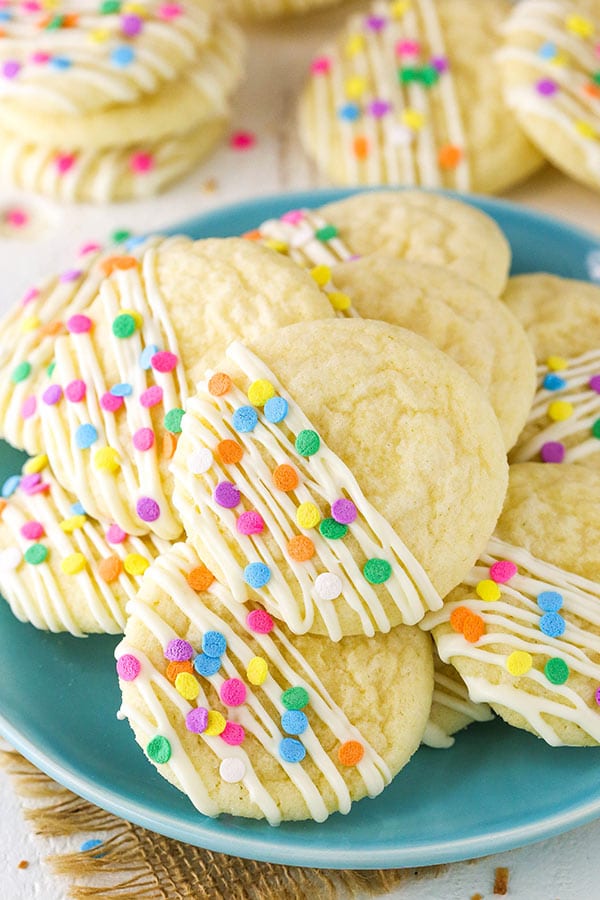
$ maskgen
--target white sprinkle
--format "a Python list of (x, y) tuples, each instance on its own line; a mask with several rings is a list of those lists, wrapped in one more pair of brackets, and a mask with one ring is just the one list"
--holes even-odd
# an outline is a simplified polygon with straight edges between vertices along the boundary
[(236, 783), (242, 780), (246, 772), (246, 768), (242, 759), (233, 757), (222, 759), (219, 770), (221, 778), (228, 783)]
[(9, 547), (0, 553), (0, 570), (5, 571), (15, 570), (22, 560), (21, 551), (16, 547)]
[(209, 470), (213, 463), (213, 455), (210, 449), (206, 448), (201, 448), (190, 455), (188, 462), (189, 470), (194, 474), (202, 474)]
[(414, 139), (414, 132), (406, 126), (398, 124), (390, 128), (389, 135), (390, 143), (394, 146), (406, 146), (412, 143)]
[(341, 594), (343, 585), (340, 577), (332, 573), (327, 572), (319, 575), (316, 579), (314, 585), (314, 591), (317, 598), (324, 600), (331, 600), (335, 599)]

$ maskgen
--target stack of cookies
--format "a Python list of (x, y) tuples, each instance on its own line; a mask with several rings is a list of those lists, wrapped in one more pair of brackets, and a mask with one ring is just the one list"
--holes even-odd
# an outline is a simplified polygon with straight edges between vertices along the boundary
[(239, 30), (221, 16), (214, 0), (179, 0), (175, 3), (152, 0), (130, 3), (119, 0), (78, 0), (47, 6), (40, 4), (6, 1), (0, 7), (0, 174), (13, 184), (63, 200), (101, 202), (150, 196), (189, 171), (212, 149), (222, 134), (228, 117), (230, 96), (240, 80), (243, 48)]
[[(507, 281), (511, 251), (495, 222), (468, 205), (432, 193), (365, 194), (316, 210), (293, 210), (242, 238), (194, 242), (183, 236), (132, 241), (118, 252), (87, 246), (77, 266), (33, 289), (2, 324), (1, 434), (32, 455), (21, 472), (3, 483), (0, 528), (0, 588), (17, 617), (49, 631), (125, 633), (116, 653), (124, 717), (149, 760), (206, 815), (226, 813), (277, 822), (347, 812), (354, 800), (380, 793), (423, 743), (450, 747), (454, 731), (497, 714), (553, 744), (600, 744), (598, 639), (598, 474), (590, 469), (589, 419), (598, 415), (591, 350), (575, 340), (587, 328), (590, 347), (595, 341), (583, 298), (568, 348), (560, 302), (545, 309), (557, 291), (578, 288), (540, 275)], [(565, 466), (523, 461), (508, 468), (506, 452), (531, 461), (557, 434), (539, 436), (543, 404), (560, 429)], [(558, 354), (579, 354), (572, 363)]]

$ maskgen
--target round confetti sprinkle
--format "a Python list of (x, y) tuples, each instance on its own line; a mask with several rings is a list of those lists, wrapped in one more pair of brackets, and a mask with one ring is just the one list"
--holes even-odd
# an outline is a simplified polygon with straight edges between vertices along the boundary
[(305, 535), (296, 535), (289, 540), (287, 547), (288, 554), (293, 561), (300, 562), (304, 562), (310, 560), (314, 555), (316, 551), (313, 541)]
[(134, 317), (129, 314), (119, 314), (114, 320), (112, 324), (112, 331), (116, 338), (125, 339), (131, 337), (134, 333), (136, 329), (136, 323)]
[(49, 554), (48, 548), (42, 544), (36, 543), (29, 547), (24, 554), (24, 558), (27, 563), (33, 565), (38, 565), (44, 563)]
[(21, 415), (23, 419), (27, 419), (34, 415), (37, 407), (37, 402), (35, 396), (29, 396), (24, 402), (21, 408)]
[(243, 457), (244, 451), (242, 446), (236, 441), (229, 439), (227, 439), (220, 442), (217, 446), (217, 451), (222, 461), (226, 464), (236, 464), (240, 462)]
[(288, 403), (285, 399), (279, 396), (273, 396), (267, 400), (264, 406), (264, 413), (265, 417), (270, 423), (277, 424), (285, 419), (289, 411)]
[(208, 710), (203, 707), (196, 707), (188, 713), (185, 720), (187, 730), (193, 733), (199, 734), (204, 732), (206, 730), (208, 723)]
[(119, 470), (120, 466), (120, 459), (118, 451), (116, 449), (109, 447), (104, 447), (96, 452), (94, 455), (94, 465), (98, 470), (113, 474)]
[(140, 519), (145, 522), (155, 522), (160, 516), (160, 506), (154, 499), (147, 497), (140, 497), (136, 504), (136, 512)]
[(376, 558), (370, 558), (365, 564), (363, 568), (363, 574), (366, 580), (372, 584), (382, 584), (390, 578), (392, 573), (392, 568), (390, 564), (387, 560)]
[(259, 589), (265, 586), (269, 581), (271, 577), (271, 570), (266, 564), (259, 562), (254, 562), (247, 565), (244, 570), (243, 575), (245, 583), (255, 589)]
[(446, 144), (439, 148), (438, 153), (438, 164), (442, 170), (452, 170), (458, 167), (463, 157), (463, 151), (459, 146), (452, 144)]
[(250, 406), (241, 406), (233, 412), (232, 423), (235, 430), (241, 433), (247, 433), (252, 432), (258, 423), (258, 416), (255, 409)]
[(471, 612), (466, 606), (458, 606), (451, 613), (449, 619), (450, 624), (453, 630), (458, 633), (462, 633), (464, 625), (468, 617), (473, 614)]
[(180, 638), (176, 638), (169, 641), (165, 649), (164, 654), (165, 658), (171, 661), (181, 661), (190, 660), (194, 655), (194, 651), (192, 645), (186, 640)]
[(48, 464), (48, 458), (46, 454), (38, 454), (38, 455), (29, 459), (23, 467), (23, 472), (28, 474), (41, 472)]
[(127, 538), (127, 533), (116, 524), (111, 524), (106, 532), (106, 539), (108, 543), (114, 544), (118, 544), (123, 542)]
[(240, 492), (236, 485), (230, 482), (220, 482), (215, 488), (213, 494), (214, 501), (220, 506), (227, 509), (233, 509), (239, 505), (241, 497)]
[(246, 624), (251, 631), (257, 634), (268, 634), (275, 628), (273, 620), (269, 613), (262, 609), (254, 609), (246, 616)]
[(25, 523), (20, 527), (20, 532), (25, 539), (35, 541), (43, 537), (45, 533), (44, 526), (40, 522), (32, 520)]
[(346, 536), (348, 530), (347, 526), (338, 522), (332, 518), (326, 518), (319, 524), (319, 531), (321, 535), (327, 539), (332, 540), (340, 539)]
[(131, 171), (137, 174), (144, 174), (150, 171), (154, 168), (154, 158), (151, 153), (143, 152), (135, 152), (130, 156), (129, 164)]
[(302, 456), (310, 456), (316, 454), (320, 448), (320, 439), (318, 434), (312, 430), (306, 429), (299, 432), (295, 441), (295, 450)]
[(178, 363), (178, 357), (174, 354), (168, 351), (159, 351), (152, 356), (150, 361), (152, 369), (163, 374), (171, 373), (176, 367)]
[(113, 555), (103, 559), (98, 564), (98, 574), (104, 582), (109, 584), (115, 582), (119, 577), (123, 570), (123, 566), (122, 562), (118, 556)]
[(16, 491), (19, 486), (21, 482), (21, 476), (17, 475), (13, 475), (8, 478), (4, 482), (2, 486), (1, 493), (2, 497), (6, 499), (10, 497)]
[(146, 346), (140, 355), (139, 362), (141, 368), (148, 371), (151, 367), (151, 363), (152, 359), (159, 351), (159, 347), (154, 344)]
[(222, 740), (230, 746), (238, 746), (242, 744), (245, 739), (245, 730), (241, 724), (228, 721), (221, 735)]
[(207, 448), (202, 448), (192, 453), (188, 459), (188, 467), (191, 473), (196, 475), (203, 474), (211, 468), (214, 458), (212, 452)]
[(558, 657), (553, 657), (548, 660), (544, 668), (544, 673), (549, 682), (559, 685), (565, 683), (569, 676), (569, 669), (567, 663), (562, 659)]
[(43, 393), (42, 398), (43, 402), (47, 405), (54, 405), (59, 402), (62, 398), (63, 394), (62, 388), (58, 385), (55, 384), (48, 387)]
[(508, 560), (499, 560), (492, 564), (490, 568), (490, 578), (498, 584), (504, 584), (517, 574), (517, 566), (512, 562)]
[(469, 615), (465, 617), (462, 629), (462, 633), (466, 640), (471, 643), (476, 643), (482, 636), (485, 632), (485, 624), (482, 617), (469, 611)]
[(226, 725), (226, 721), (223, 715), (217, 711), (211, 710), (208, 714), (208, 719), (205, 733), (210, 736), (219, 736), (224, 730)]
[(256, 144), (256, 138), (255, 134), (249, 131), (236, 131), (231, 136), (229, 140), (230, 145), (234, 150), (241, 151), (245, 151), (250, 149)]
[(310, 273), (313, 279), (317, 284), (318, 286), (323, 287), (331, 281), (331, 269), (327, 266), (322, 264), (312, 268)]
[(299, 527), (307, 529), (311, 529), (317, 526), (321, 519), (321, 514), (319, 508), (314, 504), (310, 502), (301, 503), (296, 512), (296, 521)]
[(351, 500), (344, 498), (340, 498), (331, 505), (331, 514), (333, 519), (337, 522), (346, 525), (350, 524), (356, 520), (357, 516), (357, 510), (355, 505)]
[(141, 668), (141, 664), (137, 657), (131, 654), (124, 654), (117, 660), (116, 667), (118, 675), (123, 681), (133, 681), (140, 674)]
[(150, 450), (154, 444), (155, 438), (153, 430), (150, 428), (141, 428), (133, 434), (132, 440), (135, 448), (136, 449), (141, 452)]
[(558, 612), (562, 607), (564, 600), (563, 596), (557, 591), (542, 591), (536, 598), (538, 605), (544, 612)]
[(60, 526), (63, 531), (70, 534), (84, 526), (86, 522), (86, 517), (84, 513), (79, 515), (74, 515), (60, 522)]
[(334, 600), (342, 593), (343, 585), (340, 577), (333, 573), (325, 572), (318, 575), (314, 583), (314, 591), (316, 598), (324, 600)]
[(67, 330), (72, 334), (81, 334), (89, 332), (92, 327), (92, 321), (88, 316), (81, 314), (75, 314), (68, 319), (66, 323)]
[(600, 393), (600, 375), (593, 375), (589, 380), (588, 385), (590, 389), (597, 393)]
[(542, 385), (546, 390), (555, 391), (562, 389), (566, 386), (566, 381), (560, 376), (555, 373), (550, 372), (544, 377)]
[(549, 637), (556, 638), (560, 637), (564, 633), (566, 625), (564, 618), (559, 613), (553, 612), (548, 612), (541, 617), (539, 623), (540, 630)]
[(127, 383), (120, 383), (113, 385), (110, 390), (111, 394), (117, 397), (125, 397), (129, 396), (133, 393), (133, 389), (131, 384)]
[(208, 383), (208, 389), (210, 394), (218, 397), (223, 396), (231, 390), (232, 386), (232, 381), (229, 375), (225, 373), (215, 373), (210, 379)]
[(174, 684), (177, 677), (180, 673), (185, 672), (192, 674), (194, 670), (190, 660), (183, 661), (172, 661), (167, 665), (166, 676), (169, 681)]
[(219, 657), (210, 657), (202, 653), (197, 655), (194, 661), (194, 668), (200, 675), (207, 678), (211, 677), (217, 673), (221, 666), (221, 661)]
[(281, 717), (281, 725), (284, 732), (294, 735), (301, 735), (308, 729), (308, 720), (306, 714), (299, 710), (287, 710)]
[(340, 763), (345, 766), (350, 767), (358, 764), (363, 759), (365, 750), (363, 745), (361, 742), (354, 740), (350, 740), (341, 744), (338, 750), (338, 758)]
[(275, 388), (267, 379), (260, 379), (253, 382), (248, 388), (247, 395), (251, 405), (260, 407), (264, 406), (266, 402), (275, 396)]
[(174, 434), (179, 434), (182, 430), (182, 421), (184, 414), (184, 410), (180, 408), (174, 408), (167, 412), (164, 418), (164, 427), (170, 432)]
[(86, 568), (86, 560), (82, 553), (73, 553), (62, 560), (60, 564), (61, 569), (65, 574), (70, 575), (78, 574)]
[(560, 442), (545, 442), (540, 449), (540, 457), (543, 463), (554, 463), (558, 464), (563, 462), (566, 450), (564, 445)]
[(301, 686), (294, 686), (283, 692), (281, 696), (281, 701), (284, 707), (289, 710), (300, 710), (305, 708), (309, 703), (309, 695), (307, 689)]
[(347, 311), (352, 306), (351, 298), (345, 293), (338, 291), (330, 291), (327, 296), (333, 308), (337, 311)]
[(539, 94), (546, 97), (550, 97), (554, 95), (558, 92), (558, 85), (554, 80), (547, 78), (538, 80), (536, 84), (536, 89)]
[(501, 596), (501, 592), (495, 580), (489, 579), (485, 579), (478, 582), (476, 586), (476, 593), (481, 599), (487, 602), (493, 602), (499, 600)]
[(246, 674), (248, 681), (252, 684), (258, 686), (263, 684), (267, 677), (268, 673), (268, 663), (263, 657), (253, 657), (250, 661), (247, 667)]
[(79, 449), (87, 449), (93, 445), (98, 438), (98, 433), (96, 429), (93, 425), (87, 423), (79, 426), (78, 427), (75, 433), (75, 443)]
[(168, 762), (171, 756), (171, 746), (167, 738), (159, 735), (153, 738), (146, 747), (146, 751), (149, 758), (153, 761), (159, 764), (164, 764)]
[(205, 565), (201, 564), (190, 571), (186, 578), (188, 585), (194, 590), (198, 592), (206, 591), (213, 583), (215, 579), (213, 574)]
[(547, 368), (552, 371), (561, 371), (568, 368), (568, 360), (561, 356), (556, 355), (552, 355), (547, 358), (546, 363)]
[(161, 387), (157, 385), (153, 385), (142, 392), (139, 399), (142, 406), (146, 408), (151, 408), (161, 403), (163, 398), (163, 391)]
[(68, 400), (74, 403), (80, 402), (86, 397), (86, 383), (79, 379), (71, 382), (65, 387), (65, 394)]
[(221, 761), (219, 768), (219, 774), (224, 782), (233, 784), (242, 781), (246, 773), (246, 766), (242, 759), (235, 757), (227, 757)]
[(564, 421), (571, 417), (574, 411), (573, 406), (570, 402), (566, 401), (555, 400), (548, 406), (548, 415), (550, 419), (557, 422)]
[(276, 488), (284, 492), (290, 492), (296, 489), (299, 483), (299, 478), (297, 473), (293, 466), (284, 463), (277, 466), (273, 472), (273, 482)]
[(13, 383), (19, 383), (27, 379), (32, 371), (32, 367), (30, 363), (25, 361), (16, 366), (11, 375), (11, 379)]
[(100, 399), (100, 404), (103, 409), (108, 412), (115, 412), (123, 406), (124, 402), (122, 397), (113, 395), (111, 392), (105, 392)]
[(225, 636), (221, 633), (217, 631), (208, 631), (203, 635), (202, 644), (202, 649), (205, 654), (210, 657), (217, 658), (221, 657), (225, 653), (227, 646), (227, 642)]
[(123, 561), (124, 571), (133, 576), (142, 576), (150, 564), (149, 560), (137, 553), (129, 553)]
[(306, 754), (306, 750), (301, 742), (292, 738), (283, 738), (279, 745), (279, 753), (281, 757), (285, 762), (292, 763), (302, 762)]
[(187, 672), (181, 672), (176, 676), (175, 683), (175, 687), (179, 694), (186, 700), (191, 701), (196, 699), (200, 691), (200, 687), (197, 680), (194, 675)]
[(518, 676), (526, 674), (532, 667), (533, 663), (532, 656), (526, 651), (517, 650), (512, 652), (508, 657), (506, 663), (506, 667), (510, 674), (514, 676)]
[(261, 534), (266, 526), (263, 519), (259, 513), (253, 510), (249, 510), (242, 513), (238, 518), (236, 522), (236, 528), (239, 533), (245, 535)]

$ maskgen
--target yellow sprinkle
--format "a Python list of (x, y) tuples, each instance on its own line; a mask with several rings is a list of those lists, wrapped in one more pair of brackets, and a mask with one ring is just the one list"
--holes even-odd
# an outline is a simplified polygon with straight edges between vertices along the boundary
[(550, 61), (552, 65), (559, 66), (567, 66), (570, 62), (570, 58), (568, 54), (562, 51), (559, 51), (552, 57)]
[(254, 657), (248, 665), (246, 673), (249, 682), (254, 685), (262, 685), (267, 678), (268, 670), (268, 665), (266, 660), (261, 657)]
[(411, 4), (410, 0), (394, 0), (390, 7), (390, 13), (393, 18), (399, 19), (403, 17), (410, 8)]
[(95, 43), (103, 43), (109, 40), (111, 36), (111, 34), (109, 30), (105, 28), (98, 28), (90, 31), (88, 36), (91, 41)]
[(124, 558), (123, 565), (126, 572), (131, 575), (142, 575), (150, 565), (149, 561), (138, 553), (130, 553)]
[(346, 96), (350, 99), (360, 99), (366, 90), (367, 88), (367, 82), (364, 77), (356, 75), (347, 79), (345, 83), (345, 90)]
[(48, 464), (48, 459), (46, 454), (40, 454), (26, 461), (23, 467), (23, 472), (26, 474), (36, 474), (43, 470)]
[(289, 250), (288, 245), (285, 241), (274, 239), (266, 239), (263, 245), (279, 253), (285, 254)]
[(84, 515), (76, 515), (60, 522), (60, 528), (66, 533), (73, 533), (74, 531), (83, 527), (87, 517)]
[(146, 18), (148, 15), (148, 11), (147, 7), (143, 4), (134, 2), (130, 2), (123, 4), (121, 12), (136, 15), (142, 18)]
[(143, 318), (141, 314), (137, 311), (132, 309), (121, 309), (118, 315), (129, 315), (134, 319), (137, 329), (141, 329), (143, 322)]
[(203, 735), (214, 736), (220, 735), (224, 731), (226, 724), (226, 720), (220, 712), (212, 710), (208, 712), (207, 726)]
[(344, 52), (347, 58), (352, 58), (361, 52), (365, 45), (365, 40), (363, 35), (359, 34), (355, 34), (350, 36), (346, 42), (344, 49)]
[(99, 469), (111, 473), (115, 473), (120, 468), (120, 464), (118, 451), (110, 447), (106, 447), (97, 451), (94, 456), (94, 465)]
[(577, 14), (567, 16), (565, 23), (567, 29), (577, 35), (584, 38), (588, 38), (593, 36), (595, 29), (593, 21)]
[(583, 137), (593, 139), (598, 137), (598, 132), (594, 125), (584, 120), (577, 120), (574, 124), (576, 129)]
[(43, 0), (42, 7), (47, 10), (52, 10), (57, 8), (59, 4), (59, 0)]
[(321, 515), (317, 506), (310, 502), (303, 502), (298, 508), (296, 514), (296, 521), (300, 528), (308, 529), (316, 527), (321, 520)]
[(351, 298), (345, 293), (338, 291), (335, 291), (328, 293), (328, 297), (334, 309), (340, 311), (348, 310), (351, 306)]
[(554, 371), (562, 371), (568, 367), (568, 361), (563, 357), (555, 355), (547, 357), (546, 364), (549, 370)]
[(267, 379), (258, 379), (249, 386), (247, 394), (250, 403), (255, 406), (262, 407), (267, 401), (275, 396), (275, 388)]
[(85, 568), (86, 564), (85, 557), (80, 553), (74, 553), (62, 560), (60, 565), (62, 570), (65, 574), (72, 575), (79, 573)]
[(476, 587), (476, 592), (481, 599), (487, 602), (492, 602), (498, 600), (502, 594), (497, 583), (490, 579), (486, 579), (479, 582)]
[(41, 325), (40, 320), (37, 316), (33, 315), (24, 318), (21, 323), (21, 331), (27, 333), (35, 330)]
[(425, 122), (425, 118), (423, 114), (417, 110), (412, 108), (407, 108), (402, 113), (401, 117), (403, 124), (415, 131), (421, 129)]
[(176, 690), (187, 700), (194, 700), (198, 696), (200, 688), (197, 680), (191, 673), (181, 672), (176, 676), (175, 683)]
[(517, 650), (511, 653), (507, 659), (506, 664), (507, 669), (511, 675), (517, 676), (526, 674), (532, 667), (533, 663), (532, 656), (526, 651)]
[(573, 405), (567, 401), (556, 400), (549, 404), (548, 413), (549, 418), (556, 422), (568, 420), (573, 413)]
[(311, 269), (311, 275), (314, 280), (320, 287), (324, 287), (331, 279), (331, 269), (325, 265), (317, 265)]

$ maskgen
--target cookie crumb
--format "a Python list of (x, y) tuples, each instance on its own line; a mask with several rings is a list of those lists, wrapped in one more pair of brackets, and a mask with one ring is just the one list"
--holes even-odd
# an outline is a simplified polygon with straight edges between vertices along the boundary
[(202, 184), (201, 188), (204, 193), (215, 193), (218, 188), (218, 181), (214, 178), (209, 178)]
[(483, 895), (479, 893), (476, 893), (471, 896), (470, 900), (483, 900)]
[(17, 869), (26, 869), (29, 867), (29, 863), (27, 860), (23, 859), (18, 863)]
[(508, 892), (509, 869), (505, 867), (498, 867), (495, 871), (494, 887), (493, 890), (494, 895), (506, 895)]

